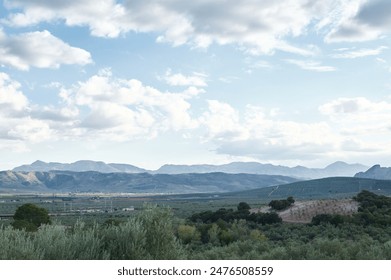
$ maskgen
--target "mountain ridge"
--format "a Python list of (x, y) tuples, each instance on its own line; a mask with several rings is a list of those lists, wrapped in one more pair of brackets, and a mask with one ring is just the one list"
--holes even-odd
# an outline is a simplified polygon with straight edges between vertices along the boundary
[(382, 180), (391, 180), (391, 167), (382, 167), (378, 164), (376, 164), (364, 172), (358, 172), (354, 177), (360, 178), (364, 178)]
[(202, 174), (161, 174), (139, 173), (102, 173), (94, 171), (79, 172), (65, 171), (35, 172), (37, 171), (24, 172), (8, 171), (0, 171), (0, 192), (22, 193), (47, 192), (45, 193), (58, 192), (93, 192), (116, 193), (149, 193), (153, 194), (166, 193), (201, 193), (224, 192), (236, 191), (289, 183), (297, 181), (297, 179), (289, 177), (276, 175), (239, 174), (227, 174), (218, 172)]
[(54, 170), (79, 172), (90, 171), (95, 171), (103, 173), (113, 173), (117, 172), (132, 173), (142, 173), (147, 172), (151, 174), (174, 174), (197, 173), (202, 173), (221, 172), (231, 174), (237, 174), (241, 173), (252, 174), (277, 175), (306, 179), (314, 179), (326, 177), (341, 176), (353, 176), (357, 173), (367, 170), (369, 167), (359, 164), (350, 164), (340, 161), (335, 162), (323, 168), (310, 168), (302, 166), (290, 167), (279, 165), (265, 164), (257, 162), (233, 162), (226, 164), (216, 165), (206, 164), (184, 165), (166, 164), (155, 170), (148, 170), (129, 164), (109, 163), (109, 164), (99, 161), (80, 160), (73, 163), (65, 163), (36, 161), (29, 165), (24, 165), (13, 168), (13, 171), (25, 171), (23, 172), (35, 171), (46, 172)]

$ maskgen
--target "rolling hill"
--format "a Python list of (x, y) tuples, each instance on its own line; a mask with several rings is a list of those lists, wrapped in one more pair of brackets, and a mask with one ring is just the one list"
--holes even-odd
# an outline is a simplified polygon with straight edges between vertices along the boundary
[(299, 199), (318, 199), (341, 198), (351, 197), (363, 190), (368, 190), (378, 194), (391, 195), (391, 180), (378, 180), (362, 178), (344, 177), (332, 177), (326, 178), (295, 182), (287, 184), (268, 187), (225, 194), (225, 197), (250, 198), (259, 198), (260, 200), (269, 201), (275, 199), (281, 199), (290, 196)]

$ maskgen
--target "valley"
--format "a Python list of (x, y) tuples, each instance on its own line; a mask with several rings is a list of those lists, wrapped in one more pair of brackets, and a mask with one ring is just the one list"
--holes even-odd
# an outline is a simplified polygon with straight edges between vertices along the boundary
[[(378, 179), (378, 175), (384, 176), (388, 170), (376, 165), (367, 171), (361, 171), (351, 176), (338, 176), (310, 179), (285, 176), (278, 174), (274, 175), (220, 172), (165, 174), (142, 172), (100, 172), (92, 170), (74, 171), (62, 170), (40, 171), (0, 171), (0, 238), (3, 244), (8, 244), (0, 258), (5, 259), (19, 258), (16, 253), (25, 249), (24, 257), (48, 259), (108, 258), (112, 259), (165, 258), (186, 259), (387, 259), (391, 257), (389, 242), (390, 238), (391, 180)], [(14, 215), (22, 205), (33, 205), (46, 211), (52, 223), (38, 227), (27, 227), (29, 221), (15, 222)], [(270, 202), (276, 200), (284, 200), (289, 197), (294, 203), (281, 210), (272, 209)], [(94, 240), (94, 256), (81, 249), (90, 246), (88, 242)], [(158, 250), (149, 244), (157, 243), (165, 245)], [(18, 243), (14, 243), (9, 236), (17, 236)], [(50, 247), (41, 240), (50, 240)], [(134, 250), (139, 250), (140, 254), (133, 254)], [(61, 248), (67, 242), (67, 249)]]

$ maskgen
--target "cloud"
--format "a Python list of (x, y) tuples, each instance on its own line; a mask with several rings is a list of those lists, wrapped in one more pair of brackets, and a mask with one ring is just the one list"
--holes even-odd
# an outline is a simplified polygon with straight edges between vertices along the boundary
[[(123, 6), (115, 3), (115, 0), (101, 0), (98, 4), (93, 0), (69, 1), (56, 1), (34, 0), (7, 0), (4, 5), (10, 9), (17, 9), (18, 12), (11, 14), (5, 22), (10, 25), (19, 27), (36, 25), (42, 22), (50, 22), (63, 19), (68, 26), (88, 26), (92, 35), (103, 37), (117, 37), (121, 32), (125, 31), (122, 26), (124, 25), (125, 13)], [(22, 9), (21, 13), (18, 9)]]
[(203, 141), (215, 143), (217, 153), (226, 154), (233, 156), (241, 156), (250, 157), (254, 159), (269, 160), (292, 160), (299, 157), (310, 159), (324, 155), (333, 150), (337, 149), (339, 142), (339, 137), (332, 132), (331, 128), (328, 124), (323, 122), (315, 123), (302, 123), (278, 120), (275, 114), (276, 109), (268, 110), (258, 107), (247, 105), (245, 112), (240, 112), (228, 104), (214, 100), (210, 100), (208, 111), (204, 113), (200, 121), (202, 125), (206, 130)]
[(83, 82), (79, 82), (79, 84), (62, 92), (62, 97), (72, 106), (83, 108), (86, 116), (81, 120), (81, 128), (86, 129), (91, 133), (103, 136), (114, 137), (118, 140), (123, 140), (130, 139), (134, 137), (155, 137), (158, 133), (170, 130), (177, 131), (183, 129), (190, 129), (197, 126), (197, 121), (193, 119), (190, 113), (191, 104), (187, 101), (199, 93), (196, 88), (190, 87), (180, 93), (162, 92), (155, 88), (143, 85), (140, 81), (134, 79), (126, 80), (114, 78), (109, 70), (105, 70)]
[(343, 115), (355, 118), (359, 117), (361, 115), (365, 115), (365, 119), (373, 119), (373, 117), (379, 118), (379, 114), (382, 118), (384, 115), (382, 114), (389, 114), (391, 111), (391, 103), (386, 101), (374, 102), (364, 97), (358, 97), (354, 98), (339, 98), (320, 106), (319, 109), (321, 113), (326, 115), (339, 117)]
[[(50, 137), (51, 133), (49, 126), (43, 121), (29, 117), (29, 114), (31, 110), (29, 102), (27, 98), (20, 89), (21, 85), (17, 82), (11, 79), (8, 74), (0, 72), (0, 139), (5, 140), (8, 144), (9, 140), (18, 141), (22, 141), (37, 142), (45, 140)], [(13, 147), (21, 147), (20, 145), (12, 146)]]
[(187, 76), (184, 75), (180, 73), (173, 74), (171, 70), (169, 68), (166, 72), (164, 77), (160, 78), (161, 79), (165, 80), (168, 85), (175, 86), (189, 86), (202, 87), (206, 87), (207, 85), (206, 78), (207, 80), (207, 75), (206, 75), (202, 73), (198, 73), (194, 72), (193, 75)]
[(18, 35), (7, 36), (4, 32), (0, 30), (0, 64), (8, 65), (21, 70), (28, 70), (31, 66), (39, 68), (57, 68), (62, 64), (77, 64), (84, 65), (92, 62), (90, 53), (82, 49), (70, 46), (51, 34), (49, 31), (41, 31), (18, 34)]
[(361, 1), (349, 1), (350, 8), (350, 12), (340, 19), (338, 25), (336, 25), (326, 37), (326, 42), (359, 42), (377, 39), (384, 35), (388, 34), (391, 27), (391, 21), (389, 15), (391, 12), (391, 4), (389, 0)]
[(366, 135), (387, 134), (389, 133), (388, 128), (391, 127), (391, 120), (390, 116), (391, 108), (391, 103), (387, 101), (383, 101), (375, 102), (363, 97), (358, 97), (354, 98), (339, 98), (322, 105), (319, 108), (320, 113), (329, 117), (334, 124), (334, 126), (339, 128), (342, 133), (350, 135)]
[(20, 90), (21, 85), (17, 82), (12, 80), (7, 73), (0, 72), (0, 115), (6, 114), (11, 115), (19, 114), (21, 112), (26, 108), (28, 104), (28, 100), (24, 94)]
[(326, 66), (321, 64), (320, 62), (316, 61), (299, 60), (293, 59), (286, 59), (285, 61), (291, 64), (293, 64), (305, 70), (319, 72), (332, 72), (337, 70), (335, 67), (331, 66)]
[(385, 46), (381, 46), (375, 49), (361, 49), (357, 50), (353, 49), (347, 49), (340, 51), (340, 53), (332, 55), (332, 57), (337, 58), (344, 58), (351, 59), (369, 56), (375, 56), (380, 55), (383, 51), (388, 49), (389, 48)]
[(15, 12), (10, 14), (5, 22), (13, 26), (26, 26), (35, 25), (41, 22), (64, 21), (67, 26), (87, 26), (93, 36), (108, 37), (117, 37), (128, 32), (148, 32), (157, 34), (157, 41), (170, 43), (175, 46), (187, 44), (197, 48), (206, 48), (213, 44), (224, 45), (233, 44), (251, 54), (272, 54), (277, 50), (308, 56), (314, 55), (314, 47), (303, 45), (298, 46), (289, 42), (289, 39), (305, 35), (315, 22), (322, 21), (322, 26), (327, 26), (336, 21), (324, 20), (336, 9), (344, 9), (344, 1), (338, 0), (311, 1), (305, 0), (270, 1), (240, 0), (232, 2), (227, 0), (217, 1), (193, 1), (185, 3), (181, 0), (161, 1), (123, 0), (125, 1), (105, 0), (100, 1), (98, 6), (94, 0), (64, 1), (23, 0), (5, 1), (8, 9)]
[(391, 155), (391, 148), (388, 143), (391, 132), (391, 123), (390, 119), (391, 103), (387, 101), (372, 101), (365, 98), (358, 97), (356, 98), (340, 98), (319, 106), (320, 116), (314, 116), (314, 119), (325, 115), (326, 120), (318, 121), (309, 121), (299, 122), (279, 119), (279, 115), (275, 114), (276, 109), (267, 109), (249, 105), (242, 111), (237, 110), (229, 104), (214, 100), (209, 100), (209, 107), (200, 119), (201, 128), (205, 130), (202, 139), (205, 143), (213, 143), (216, 153), (237, 157), (266, 161), (277, 161), (296, 162), (306, 160), (333, 160), (337, 158), (359, 158), (383, 154)]
[(155, 137), (159, 134), (169, 131), (192, 130), (199, 126), (198, 120), (192, 117), (190, 100), (202, 91), (190, 86), (179, 93), (163, 92), (155, 88), (143, 85), (140, 81), (134, 79), (126, 80), (113, 77), (110, 70), (104, 69), (97, 74), (68, 88), (63, 87), (59, 85), (53, 89), (59, 91), (60, 102), (56, 105), (44, 106), (36, 104), (30, 102), (20, 89), (21, 85), (4, 73), (0, 73), (0, 139), (9, 140), (35, 142), (60, 139), (102, 139), (112, 141), (125, 141), (140, 138), (146, 139)]

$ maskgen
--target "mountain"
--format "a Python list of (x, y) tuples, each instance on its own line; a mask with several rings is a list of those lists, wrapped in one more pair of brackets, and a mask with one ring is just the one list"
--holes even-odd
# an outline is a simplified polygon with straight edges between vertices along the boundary
[(379, 165), (375, 165), (372, 167), (364, 172), (360, 172), (355, 175), (355, 177), (360, 178), (366, 178), (382, 180), (391, 180), (391, 168), (382, 167)]
[(227, 192), (245, 190), (275, 185), (284, 184), (297, 181), (297, 179), (284, 176), (259, 175), (253, 174), (233, 174), (217, 173), (195, 174), (180, 174), (172, 175), (166, 174), (132, 173), (102, 173), (93, 171), (83, 172), (61, 171), (39, 172), (26, 172), (2, 171), (0, 174), (0, 192), (24, 193), (47, 192), (75, 192), (136, 193), (149, 193), (153, 194), (166, 193), (188, 193)]
[(132, 165), (126, 164), (119, 164), (113, 163), (107, 164), (103, 162), (99, 161), (82, 160), (67, 164), (68, 163), (61, 163), (53, 162), (47, 163), (39, 160), (34, 162), (30, 165), (24, 165), (14, 168), (13, 171), (22, 172), (28, 172), (33, 171), (46, 172), (54, 170), (65, 171), (83, 172), (88, 171), (94, 171), (104, 173), (113, 173), (117, 172), (134, 173), (141, 173), (146, 172), (146, 170)]
[(153, 173), (160, 174), (170, 174), (193, 173), (206, 173), (210, 172), (239, 173), (257, 174), (274, 175), (280, 175), (301, 178), (319, 178), (339, 176), (353, 176), (358, 172), (366, 170), (369, 167), (359, 164), (349, 164), (339, 161), (322, 168), (309, 168), (301, 166), (292, 167), (280, 166), (269, 164), (264, 164), (256, 162), (237, 162), (221, 165), (164, 165)]

